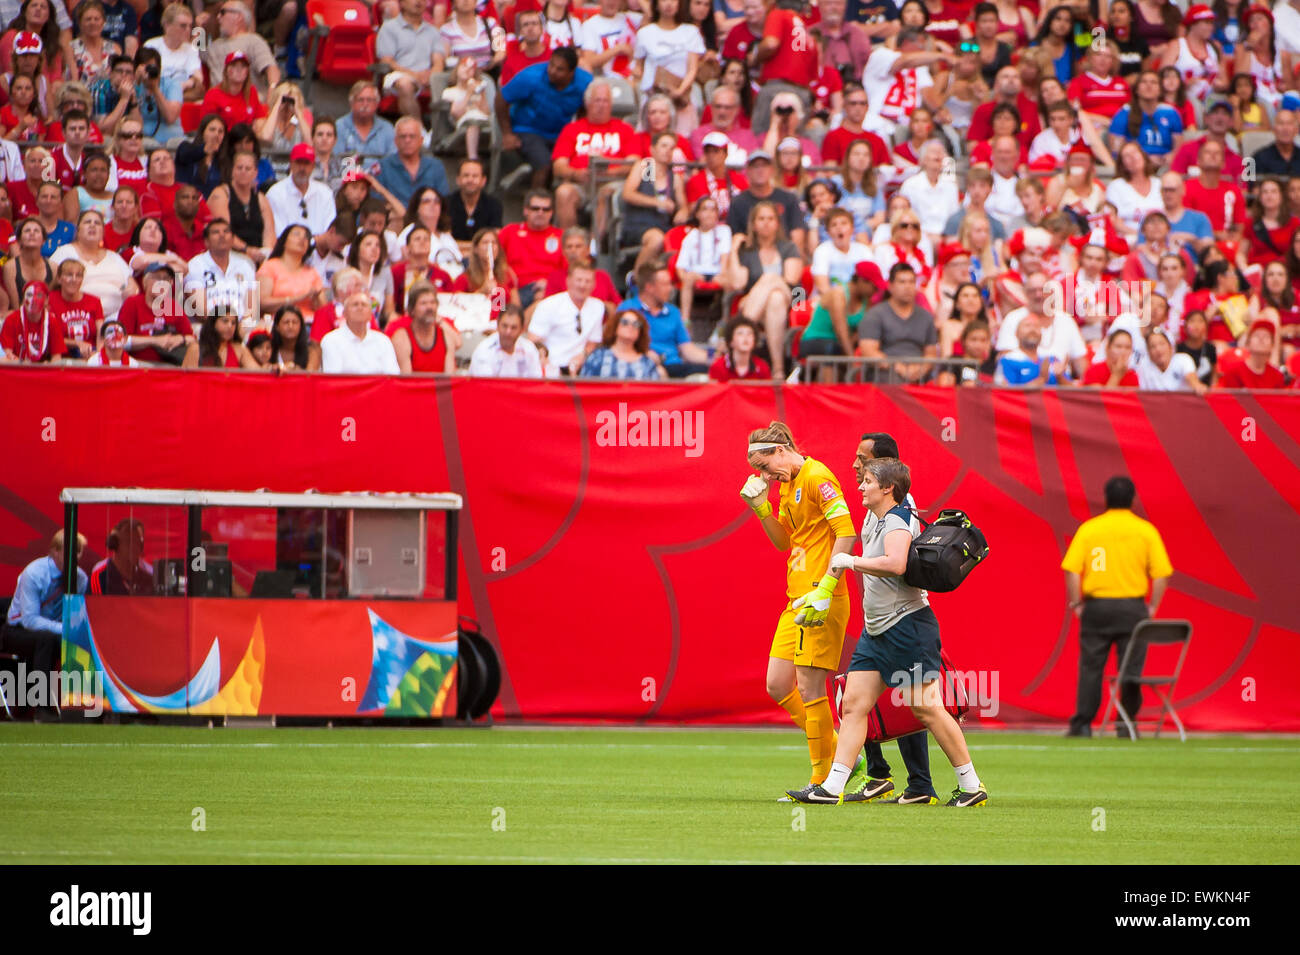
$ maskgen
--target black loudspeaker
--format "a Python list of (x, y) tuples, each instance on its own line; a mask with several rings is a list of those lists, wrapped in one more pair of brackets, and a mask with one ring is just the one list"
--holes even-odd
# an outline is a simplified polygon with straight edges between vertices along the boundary
[(477, 720), (488, 714), (500, 691), (501, 671), (499, 660), (490, 642), (482, 635), (477, 622), (463, 616), (459, 621), (458, 658), (457, 718), (461, 720)]

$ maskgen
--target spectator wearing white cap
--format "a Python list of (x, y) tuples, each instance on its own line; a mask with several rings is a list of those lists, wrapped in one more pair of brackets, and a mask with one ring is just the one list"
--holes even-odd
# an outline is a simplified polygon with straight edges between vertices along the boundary
[(290, 175), (276, 183), (266, 194), (273, 218), (272, 233), (278, 236), (290, 225), (299, 224), (306, 225), (314, 237), (324, 234), (330, 227), (336, 215), (334, 195), (327, 185), (311, 177), (315, 170), (315, 153), (313, 148), (304, 142), (293, 147), (290, 154)]
[(691, 175), (685, 184), (687, 204), (694, 206), (702, 197), (711, 196), (716, 202), (720, 216), (725, 218), (728, 213), (732, 199), (748, 188), (748, 182), (744, 175), (736, 170), (728, 168), (728, 150), (731, 144), (725, 133), (715, 131), (703, 136), (701, 154), (705, 167)]

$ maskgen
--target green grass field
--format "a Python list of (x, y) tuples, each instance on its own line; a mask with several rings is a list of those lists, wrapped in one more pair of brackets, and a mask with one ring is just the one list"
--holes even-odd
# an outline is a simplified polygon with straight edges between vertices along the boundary
[[(11, 863), (293, 863), (372, 862), (565, 863), (1300, 863), (1300, 816), (1294, 800), (1300, 772), (1300, 740), (1223, 737), (1175, 741), (1070, 740), (1030, 734), (972, 733), (974, 763), (992, 794), (990, 806), (978, 810), (877, 805), (796, 807), (774, 801), (783, 789), (807, 780), (806, 749), (793, 731), (496, 729), (487, 730), (347, 729), (216, 730), (168, 727), (0, 724), (0, 860)], [(936, 789), (947, 793), (954, 775), (934, 743), (930, 744)], [(195, 808), (202, 808), (206, 831), (194, 831)], [(900, 773), (896, 746), (886, 744), (886, 755)]]

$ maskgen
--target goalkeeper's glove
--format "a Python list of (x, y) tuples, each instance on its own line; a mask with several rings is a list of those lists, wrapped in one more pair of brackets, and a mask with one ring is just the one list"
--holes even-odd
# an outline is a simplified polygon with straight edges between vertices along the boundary
[(767, 497), (769, 490), (768, 481), (757, 475), (750, 475), (740, 492), (741, 497), (754, 512), (755, 516), (761, 520), (768, 516), (772, 513), (772, 506)]
[(797, 624), (811, 629), (825, 624), (833, 594), (839, 582), (838, 578), (827, 572), (821, 579), (815, 589), (792, 602), (792, 609), (800, 611), (793, 620)]

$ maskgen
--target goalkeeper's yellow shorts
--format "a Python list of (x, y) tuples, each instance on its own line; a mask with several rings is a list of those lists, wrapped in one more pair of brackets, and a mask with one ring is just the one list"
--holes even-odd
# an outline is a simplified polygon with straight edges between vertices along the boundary
[(851, 596), (846, 593), (832, 596), (826, 623), (821, 627), (805, 628), (795, 623), (794, 618), (800, 612), (792, 609), (788, 603), (779, 620), (772, 642), (770, 657), (791, 661), (798, 666), (809, 666), (833, 671), (838, 670), (851, 608)]

